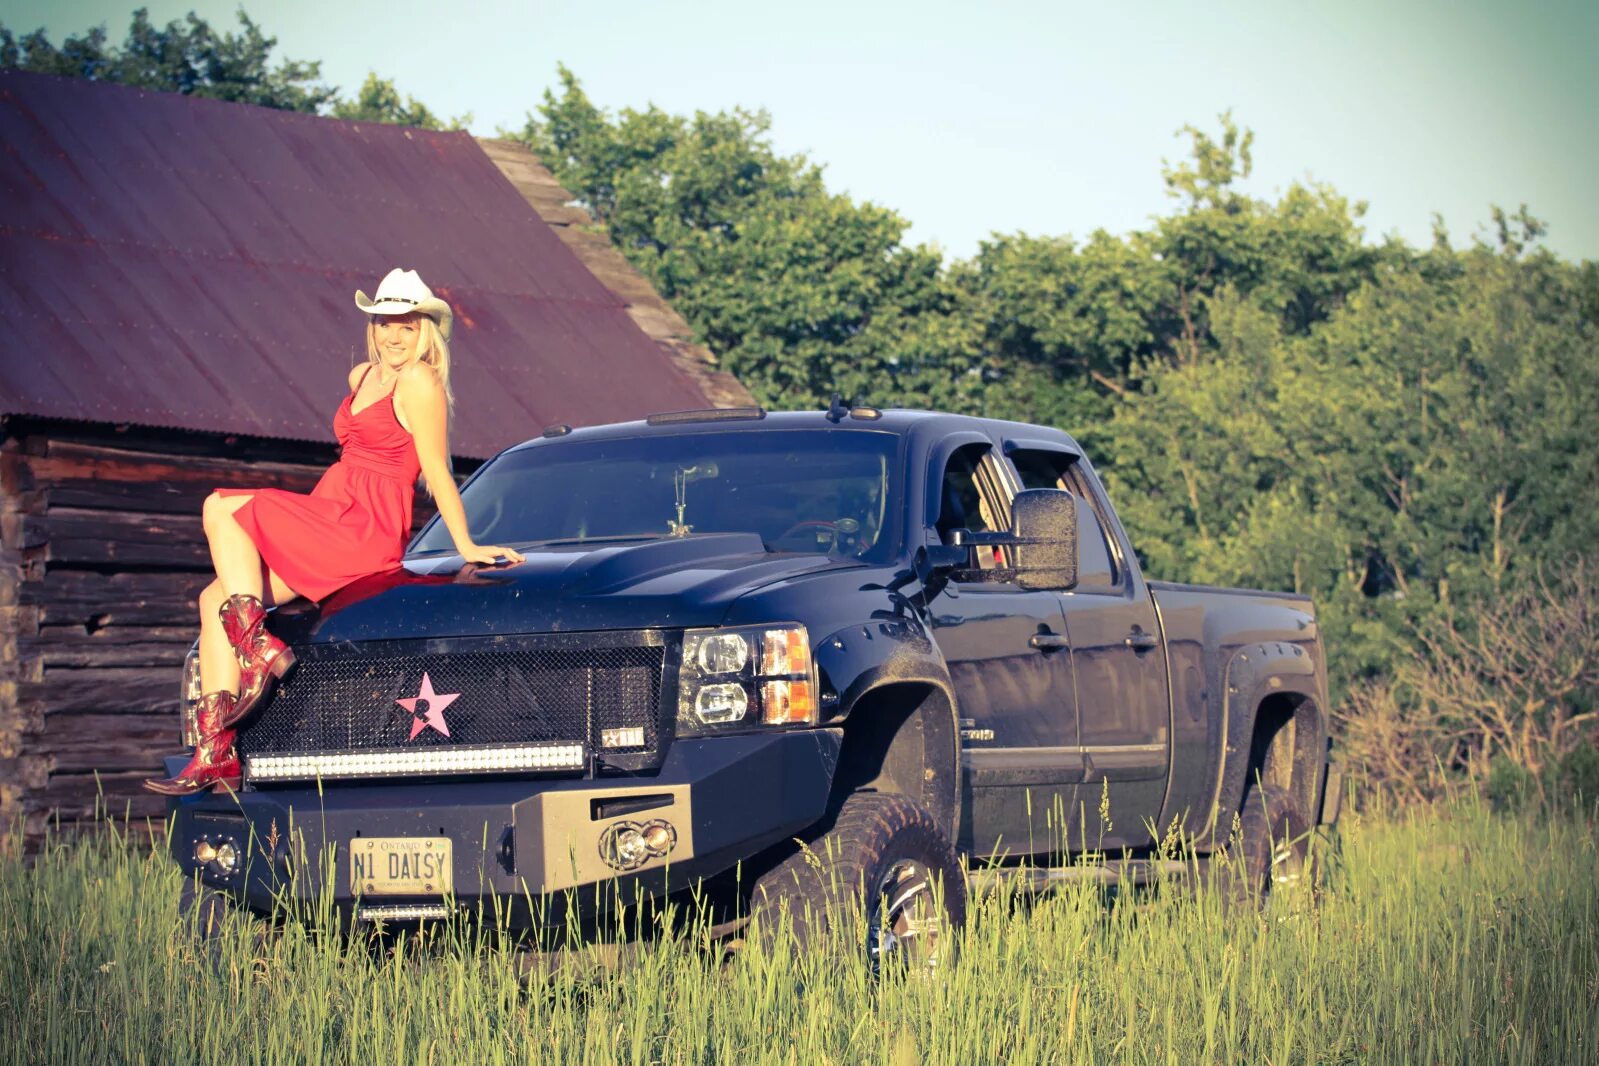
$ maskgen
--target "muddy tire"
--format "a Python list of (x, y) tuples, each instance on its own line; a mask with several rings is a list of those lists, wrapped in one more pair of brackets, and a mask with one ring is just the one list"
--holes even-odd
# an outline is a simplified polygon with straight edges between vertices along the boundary
[(1211, 859), (1221, 889), (1230, 903), (1263, 907), (1272, 897), (1310, 898), (1313, 889), (1310, 854), (1311, 824), (1289, 791), (1279, 786), (1256, 783), (1247, 788), (1239, 814), (1239, 828), (1225, 852)]
[[(780, 945), (779, 933), (785, 913), (794, 939), (806, 950), (832, 940), (862, 947), (874, 975), (899, 966), (928, 973), (946, 965), (966, 913), (965, 880), (953, 847), (925, 808), (900, 795), (862, 792), (851, 795), (840, 808), (835, 819), (793, 853), (757, 878), (751, 896), (751, 918), (759, 937), (769, 948)], [(862, 898), (865, 902), (865, 927), (863, 939), (856, 918)]]
[(234, 913), (234, 906), (228, 895), (197, 882), (193, 877), (184, 877), (178, 907), (178, 914), (181, 927), (187, 932), (191, 930), (197, 939), (208, 942), (216, 940), (222, 936), (229, 916)]

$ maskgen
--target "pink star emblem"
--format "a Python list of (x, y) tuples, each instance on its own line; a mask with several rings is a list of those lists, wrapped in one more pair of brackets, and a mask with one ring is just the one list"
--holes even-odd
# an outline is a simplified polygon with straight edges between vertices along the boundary
[[(448, 738), (449, 730), (442, 713), (460, 694), (435, 694), (428, 672), (425, 672), (417, 697), (399, 699), (395, 701), (413, 715), (412, 727), (408, 740), (413, 739), (425, 728), (431, 727)], [(419, 703), (423, 708), (418, 711)]]

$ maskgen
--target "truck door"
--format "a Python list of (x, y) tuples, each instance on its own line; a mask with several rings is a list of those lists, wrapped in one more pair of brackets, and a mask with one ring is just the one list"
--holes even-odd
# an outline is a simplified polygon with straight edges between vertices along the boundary
[[(961, 718), (964, 803), (958, 846), (980, 857), (1059, 850), (1065, 842), (1063, 821), (1072, 806), (1083, 770), (1074, 712), (1072, 664), (1059, 597), (1053, 592), (1023, 589), (1010, 581), (952, 580), (928, 606), (934, 637), (948, 664)], [(1008, 484), (992, 442), (967, 440), (947, 442), (941, 470), (929, 470), (930, 507), (937, 507), (925, 537), (932, 543), (948, 542), (952, 530), (995, 531), (1008, 527)], [(995, 571), (1006, 563), (1002, 549), (979, 546), (973, 550), (980, 572)]]
[[(1078, 585), (1061, 596), (1076, 678), (1076, 709), (1086, 773), (1080, 793), (1088, 823), (1072, 831), (1085, 834), (1091, 847), (1138, 847), (1152, 842), (1148, 824), (1161, 814), (1170, 760), (1170, 708), (1166, 661), (1154, 604), (1134, 561), (1128, 558), (1094, 475), (1077, 455), (1036, 443), (1007, 442), (1008, 455), (1022, 488), (1065, 488), (1076, 496), (1078, 531)], [(1096, 812), (1106, 795), (1109, 800), (1109, 827), (1102, 825)]]

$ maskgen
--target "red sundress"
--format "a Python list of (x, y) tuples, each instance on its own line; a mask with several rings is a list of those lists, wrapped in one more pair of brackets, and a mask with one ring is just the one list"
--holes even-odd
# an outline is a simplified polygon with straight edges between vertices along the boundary
[(256, 546), (266, 564), (297, 594), (319, 601), (355, 579), (397, 566), (411, 528), (414, 487), (421, 467), (412, 436), (400, 425), (394, 412), (392, 392), (356, 412), (351, 409), (366, 374), (340, 405), (332, 421), (342, 454), (308, 494), (270, 488), (217, 488), (222, 496), (253, 495), (233, 515)]

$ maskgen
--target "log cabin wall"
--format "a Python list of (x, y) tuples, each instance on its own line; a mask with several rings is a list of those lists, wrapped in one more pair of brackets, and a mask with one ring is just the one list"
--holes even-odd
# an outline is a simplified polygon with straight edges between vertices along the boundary
[[(179, 432), (167, 433), (5, 419), (0, 447), (0, 826), (6, 841), (36, 841), (53, 819), (68, 828), (106, 814), (162, 826), (164, 799), (142, 789), (139, 782), (159, 771), (161, 757), (180, 750), (177, 709), (181, 662), (197, 634), (197, 595), (213, 575), (200, 517), (204, 498), (215, 486), (272, 487), (308, 492), (337, 453), (331, 445), (253, 441)], [(432, 517), (431, 499), (417, 494), (416, 525)]]

